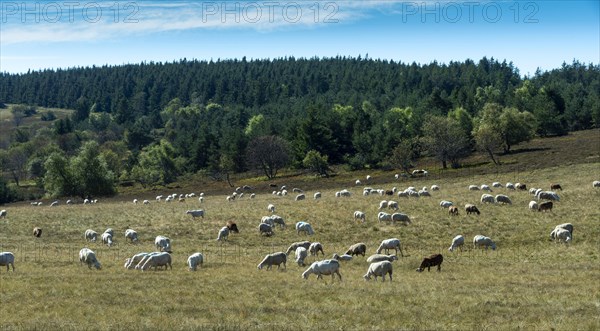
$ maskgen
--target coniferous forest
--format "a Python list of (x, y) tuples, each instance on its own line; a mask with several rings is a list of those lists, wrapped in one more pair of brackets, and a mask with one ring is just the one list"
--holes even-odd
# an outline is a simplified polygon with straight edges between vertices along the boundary
[(472, 153), (484, 153), (496, 164), (495, 154), (510, 153), (512, 146), (537, 136), (565, 135), (573, 131), (600, 127), (600, 67), (575, 61), (550, 71), (539, 71), (530, 77), (523, 77), (512, 63), (489, 58), (473, 61), (421, 64), (362, 58), (287, 58), (251, 61), (246, 59), (206, 61), (184, 59), (173, 63), (154, 63), (33, 71), (23, 74), (0, 73), (0, 107), (9, 105), (15, 120), (35, 114), (38, 107), (73, 109), (67, 118), (54, 118), (52, 114), (42, 114), (42, 120), (53, 122), (47, 129), (35, 130), (19, 125), (8, 135), (2, 134), (0, 161), (3, 177), (0, 181), (0, 202), (16, 199), (6, 183), (34, 180), (51, 196), (114, 194), (116, 182), (140, 182), (143, 186), (162, 185), (176, 180), (178, 176), (202, 171), (216, 178), (255, 169), (267, 177), (277, 176), (277, 170), (288, 167), (309, 169), (322, 176), (330, 175), (329, 165), (345, 165), (350, 169), (392, 167), (409, 172), (412, 160), (424, 155), (435, 157), (443, 167), (460, 167), (461, 159)]

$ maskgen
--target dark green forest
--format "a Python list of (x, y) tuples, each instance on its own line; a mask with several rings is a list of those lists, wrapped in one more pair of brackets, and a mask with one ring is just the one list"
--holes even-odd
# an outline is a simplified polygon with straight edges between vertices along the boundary
[[(3, 178), (0, 184), (0, 196), (8, 182), (33, 179), (51, 195), (86, 195), (114, 193), (114, 185), (119, 182), (138, 182), (145, 186), (162, 185), (176, 180), (179, 175), (201, 172), (222, 180), (232, 173), (254, 170), (267, 177), (275, 177), (279, 169), (287, 167), (310, 169), (323, 176), (331, 174), (328, 165), (345, 165), (350, 170), (368, 168), (395, 168), (409, 172), (413, 161), (423, 155), (434, 156), (445, 167), (461, 167), (461, 158), (480, 151), (497, 164), (494, 154), (511, 152), (511, 147), (536, 136), (564, 135), (571, 131), (600, 127), (600, 66), (575, 61), (550, 71), (537, 71), (533, 77), (523, 77), (512, 63), (491, 58), (448, 63), (412, 64), (358, 57), (314, 58), (308, 59), (290, 57), (270, 60), (221, 60), (213, 61), (183, 60), (172, 63), (155, 63), (33, 71), (23, 74), (0, 73), (0, 104), (20, 105), (11, 109), (14, 116), (26, 116), (39, 107), (74, 109), (71, 116), (58, 120), (44, 113), (45, 119), (53, 122), (51, 129), (32, 131), (19, 127), (2, 144), (0, 154)], [(86, 187), (89, 175), (76, 174), (87, 163), (94, 163), (94, 173), (103, 184), (100, 192)]]

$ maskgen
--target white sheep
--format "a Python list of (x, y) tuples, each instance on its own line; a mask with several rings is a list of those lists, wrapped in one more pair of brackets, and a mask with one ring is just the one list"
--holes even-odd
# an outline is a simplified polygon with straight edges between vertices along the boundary
[(332, 275), (332, 280), (335, 279), (335, 274), (337, 274), (341, 282), (342, 277), (339, 271), (340, 265), (339, 261), (333, 259), (328, 260), (324, 260), (315, 262), (311, 264), (312, 265), (301, 274), (304, 279), (308, 279), (309, 274), (317, 274), (317, 279), (321, 279), (323, 275)]
[(431, 194), (426, 190), (419, 190), (418, 193), (419, 197), (431, 197)]
[(148, 200), (143, 200), (143, 204), (145, 205), (149, 205), (150, 203), (150, 201)]
[(451, 245), (448, 250), (451, 252), (458, 248), (462, 251), (462, 248), (464, 244), (464, 238), (462, 235), (458, 235), (453, 238)]
[(358, 178), (355, 182), (355, 185), (359, 186), (357, 185), (362, 185), (362, 183)]
[(160, 235), (155, 238), (155, 246), (160, 250), (158, 251), (171, 253), (171, 243), (170, 238)]
[(375, 254), (373, 255), (371, 255), (367, 260), (368, 263), (373, 263), (377, 262), (386, 261), (392, 262), (398, 259), (396, 255), (395, 255)]
[(485, 247), (486, 251), (487, 250), (489, 246), (492, 250), (496, 250), (496, 245), (494, 241), (488, 237), (481, 235), (475, 235), (473, 241), (474, 248), (481, 247)]
[(365, 280), (370, 280), (373, 275), (376, 282), (378, 276), (382, 277), (382, 282), (384, 282), (386, 274), (389, 274), (390, 281), (392, 281), (393, 266), (390, 261), (382, 261), (378, 262), (371, 263), (368, 269), (366, 274), (363, 276)]
[(113, 236), (110, 234), (112, 233), (104, 232), (101, 237), (103, 244), (105, 244), (110, 247), (113, 245)]
[(259, 223), (259, 232), (261, 235), (264, 234), (267, 236), (271, 236), (274, 235), (273, 227), (270, 225), (265, 223), (261, 223), (260, 225)]
[(446, 200), (442, 200), (439, 205), (443, 208), (446, 209), (450, 207), (451, 206), (453, 206), (453, 203), (449, 201)]
[(111, 235), (112, 236), (114, 236), (114, 230), (112, 228), (108, 228), (103, 232), (106, 233), (107, 233)]
[(296, 229), (298, 234), (300, 234), (300, 232), (304, 232), (308, 235), (313, 235), (314, 233), (314, 231), (311, 225), (310, 224), (306, 222), (300, 221), (301, 222), (297, 222), (295, 226)]
[(250, 195), (250, 199), (254, 199), (256, 196), (256, 194), (255, 193), (251, 193)]
[(162, 252), (160, 253), (159, 253), (148, 256), (145, 262), (141, 268), (142, 271), (144, 271), (153, 266), (156, 272), (158, 266), (168, 266), (171, 270), (172, 268), (172, 263), (171, 265), (172, 260), (171, 255), (167, 252)]
[(351, 255), (345, 254), (341, 255), (341, 256), (336, 253), (335, 252), (331, 258), (340, 261), (349, 261), (353, 259), (353, 256)]
[(437, 185), (432, 185), (431, 188), (432, 191), (439, 191), (440, 189), (441, 188)]
[(53, 201), (50, 205), (50, 207), (54, 207), (58, 205), (59, 203), (59, 201)]
[(560, 228), (568, 230), (572, 234), (574, 229), (573, 225), (570, 223), (564, 223), (556, 226), (555, 228)]
[(101, 263), (98, 261), (94, 252), (88, 248), (84, 248), (80, 250), (79, 255), (80, 263), (83, 264), (83, 263), (87, 264), (90, 270), (93, 266), (97, 269), (101, 269)]
[(156, 196), (155, 200), (158, 202), (160, 202), (162, 200), (163, 196), (164, 195), (160, 195)]
[(400, 250), (401, 256), (403, 256), (403, 252), (402, 252), (400, 240), (396, 238), (390, 238), (392, 239), (387, 239), (382, 241), (380, 245), (376, 251), (377, 254), (380, 254), (383, 249), (385, 249), (386, 253), (389, 253), (389, 249), (395, 249), (397, 255), (398, 250), (399, 252)]
[(364, 212), (360, 211), (355, 211), (354, 214), (354, 220), (360, 220), (364, 223), (366, 220), (366, 216)]
[(14, 264), (15, 259), (14, 254), (11, 252), (1, 252), (0, 255), (0, 266), (6, 266), (7, 270), (8, 271), (9, 271), (11, 266), (14, 273), (15, 269)]
[(7, 211), (5, 210), (0, 210), (0, 218), (6, 218), (7, 214)]
[(394, 201), (388, 201), (388, 208), (390, 209), (397, 210), (399, 209), (398, 202)]
[(391, 215), (391, 218), (392, 222), (401, 222), (405, 225), (407, 225), (411, 223), (411, 221), (408, 215), (401, 213), (395, 213)]
[(311, 243), (308, 250), (311, 256), (318, 256), (318, 251), (319, 253), (319, 250), (324, 257), (323, 245), (319, 242), (314, 242), (312, 243)]
[(142, 259), (150, 254), (151, 253), (144, 252), (136, 254), (130, 258), (127, 258), (125, 261), (124, 268), (127, 269), (132, 269), (135, 267), (134, 264), (138, 264)]
[(140, 270), (145, 263), (148, 259), (149, 257), (153, 255), (159, 254), (162, 252), (154, 252), (150, 253), (145, 254), (147, 255), (142, 255), (140, 260), (139, 261), (135, 266), (134, 269), (139, 270)]
[(272, 269), (272, 265), (277, 265), (278, 269), (279, 269), (281, 264), (285, 265), (284, 266), (284, 269), (286, 269), (287, 255), (283, 252), (277, 252), (275, 253), (266, 255), (264, 259), (258, 264), (257, 268), (260, 270), (264, 268), (266, 265), (267, 269), (268, 270)]
[(305, 264), (304, 261), (308, 254), (308, 253), (307, 249), (301, 246), (299, 247), (297, 247), (295, 253), (295, 260), (298, 264), (298, 265), (302, 267), (306, 265)]
[(499, 182), (493, 182), (492, 185), (494, 187), (499, 188), (503, 187), (501, 183)]
[(138, 199), (133, 199), (133, 204), (138, 204)]
[(286, 255), (288, 255), (292, 252), (294, 252), (296, 251), (298, 247), (304, 247), (307, 251), (309, 248), (311, 243), (308, 241), (302, 241), (300, 242), (295, 242), (290, 245), (286, 252)]
[(593, 181), (592, 185), (594, 188), (599, 187), (600, 187), (600, 181)]
[(286, 227), (286, 224), (284, 220), (281, 216), (275, 215), (271, 215), (270, 218), (272, 221), (272, 226), (275, 226), (275, 224), (279, 225), (282, 229)]
[(217, 239), (215, 240), (220, 241), (224, 241), (228, 239), (229, 231), (229, 229), (226, 225), (219, 230)]
[(190, 271), (195, 271), (197, 270), (197, 266), (202, 266), (204, 258), (202, 254), (202, 253), (197, 252), (189, 256), (187, 260), (188, 267)]
[(472, 191), (475, 190), (480, 190), (480, 188), (476, 185), (469, 185), (468, 189)]
[(69, 199), (69, 200), (66, 201), (66, 204), (69, 205), (73, 204), (73, 201)]
[(570, 231), (566, 229), (557, 227), (552, 231), (551, 236), (557, 242), (563, 242), (566, 244), (570, 243), (572, 240), (572, 235)]
[(129, 239), (132, 243), (138, 241), (138, 235), (136, 231), (132, 229), (127, 229), (125, 232), (125, 236), (126, 240)]
[(320, 199), (322, 195), (321, 192), (317, 192), (315, 193), (314, 194), (314, 198), (315, 200)]
[(204, 218), (205, 213), (203, 209), (200, 209), (196, 210), (188, 210), (187, 209), (186, 214), (190, 214), (194, 220), (196, 217), (200, 217)]
[(539, 207), (537, 202), (533, 200), (531, 202), (530, 200), (529, 206), (528, 204), (530, 210), (537, 211)]
[(380, 200), (379, 206), (379, 210), (380, 210), (384, 209), (388, 207), (388, 201), (386, 200), (382, 200), (381, 202)]
[(304, 194), (299, 194), (295, 197), (295, 201), (305, 200), (305, 198), (306, 198)]
[(377, 217), (379, 222), (391, 222), (392, 220), (392, 215), (388, 213), (383, 212), (379, 212)]
[(512, 203), (511, 199), (508, 196), (500, 194), (495, 196), (495, 202), (501, 204), (512, 204)]
[(275, 206), (273, 204), (269, 204), (267, 207), (267, 210), (272, 213), (276, 212), (275, 211)]
[(481, 186), (481, 190), (484, 191), (492, 192), (492, 190), (488, 185), (482, 184)]
[(85, 237), (86, 241), (90, 241), (95, 242), (97, 239), (98, 234), (94, 230), (88, 229), (87, 229), (84, 234), (84, 239)]
[(560, 196), (559, 198), (558, 194), (552, 191), (539, 191), (541, 192), (536, 192), (536, 198), (539, 200), (545, 200), (556, 201), (560, 201)]
[(481, 203), (490, 203), (494, 204), (496, 201), (493, 195), (487, 194), (482, 194), (481, 199), (480, 198)]
[(506, 185), (506, 188), (511, 190), (515, 190), (516, 189), (514, 184), (510, 182), (509, 181)]

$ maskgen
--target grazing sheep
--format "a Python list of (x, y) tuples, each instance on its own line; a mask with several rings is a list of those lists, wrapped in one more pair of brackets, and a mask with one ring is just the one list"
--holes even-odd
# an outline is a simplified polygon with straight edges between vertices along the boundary
[(403, 252), (402, 252), (400, 240), (396, 238), (390, 238), (392, 239), (387, 239), (382, 241), (380, 245), (376, 251), (377, 255), (378, 253), (379, 255), (384, 248), (387, 254), (388, 253), (390, 249), (395, 249), (396, 253), (396, 255), (399, 250), (403, 258)]
[(388, 208), (390, 209), (397, 210), (399, 209), (398, 202), (394, 201), (388, 201)]
[(551, 211), (553, 207), (553, 202), (551, 201), (545, 201), (547, 202), (540, 203), (538, 209), (539, 212), (549, 210)]
[(298, 234), (300, 234), (300, 232), (303, 232), (307, 234), (308, 235), (313, 235), (314, 233), (314, 231), (312, 227), (309, 223), (301, 221), (302, 222), (297, 222), (295, 227), (297, 231)]
[(516, 189), (521, 190), (527, 190), (527, 188), (526, 184), (520, 183), (516, 183), (515, 185)]
[(267, 211), (270, 211), (268, 212), (274, 213), (275, 211), (275, 206), (273, 204), (269, 204), (267, 207)]
[(132, 229), (127, 229), (125, 232), (125, 236), (126, 240), (129, 239), (132, 243), (138, 241), (138, 235), (136, 231)]
[(551, 184), (550, 190), (561, 190), (562, 192), (562, 188), (560, 184)]
[(441, 270), (441, 265), (443, 261), (443, 256), (440, 254), (434, 254), (427, 257), (425, 257), (422, 262), (420, 266), (416, 271), (418, 272), (422, 272), (426, 267), (429, 273), (430, 267), (433, 266), (437, 266), (438, 268), (437, 269), (439, 273)]
[(356, 255), (361, 255), (364, 257), (366, 253), (366, 244), (362, 243), (357, 243), (353, 245), (346, 251), (346, 253), (344, 254), (353, 256)]
[(259, 223), (259, 233), (262, 235), (271, 236), (275, 234), (271, 225), (265, 223), (261, 223), (260, 225)]
[(217, 239), (215, 240), (219, 241), (223, 241), (227, 240), (229, 233), (229, 229), (226, 225), (219, 230)]
[(90, 229), (87, 229), (84, 234), (84, 239), (85, 237), (86, 241), (90, 241), (95, 242), (97, 239), (98, 233)]
[(426, 170), (422, 169), (417, 169), (412, 171), (412, 176), (419, 177), (425, 177), (429, 174), (428, 173)]
[[(79, 255), (80, 263), (83, 264), (83, 263), (87, 264), (89, 269), (91, 269), (93, 265), (97, 270), (101, 269), (101, 263), (98, 261), (94, 252), (88, 248), (84, 248), (80, 250)], [(13, 269), (14, 271), (14, 266)]]
[(493, 182), (492, 185), (492, 187), (500, 188), (503, 187), (501, 183), (499, 182)]
[(7, 214), (7, 211), (5, 210), (0, 210), (0, 218), (6, 218)]
[(482, 194), (481, 199), (480, 198), (481, 203), (492, 203), (492, 204), (496, 202), (494, 196), (489, 194)]
[[(401, 191), (397, 193), (398, 197), (402, 197), (407, 198), (409, 197), (409, 192), (405, 190), (406, 191)], [(418, 192), (417, 193), (418, 195)]]
[(275, 253), (266, 255), (264, 259), (258, 264), (257, 268), (260, 270), (264, 268), (266, 266), (269, 271), (272, 267), (272, 265), (277, 265), (279, 270), (281, 264), (285, 265), (284, 266), (284, 270), (286, 267), (287, 255), (283, 252), (277, 252)]
[(418, 193), (419, 197), (431, 197), (431, 194), (426, 190), (419, 190)]
[(331, 258), (340, 261), (349, 261), (353, 259), (353, 256), (351, 255), (345, 254), (341, 255), (341, 256), (336, 253), (335, 252)]
[(271, 226), (272, 227), (274, 227), (274, 219), (269, 216), (263, 216), (261, 219), (261, 223), (267, 224)]
[(150, 201), (148, 200), (143, 200), (143, 204), (145, 205), (149, 205), (150, 203)]
[(272, 225), (272, 226), (279, 225), (282, 229), (286, 227), (286, 224), (284, 220), (281, 216), (275, 215), (271, 215), (270, 218), (273, 224)]
[(113, 244), (113, 238), (112, 234), (108, 232), (104, 232), (101, 237), (103, 244), (105, 244), (109, 247), (111, 247)]
[(354, 220), (360, 220), (364, 223), (366, 220), (366, 216), (364, 212), (360, 211), (355, 211), (354, 214)]
[(375, 254), (373, 255), (371, 255), (367, 260), (368, 263), (373, 263), (377, 262), (386, 261), (392, 262), (398, 259), (396, 255), (395, 255)]
[(239, 230), (236, 223), (232, 221), (228, 221), (226, 225), (226, 226), (229, 230), (231, 232), (235, 233), (239, 233)]
[(161, 195), (157, 195), (159, 196), (156, 196), (155, 200), (158, 202), (160, 202), (162, 200), (163, 196)]
[(114, 230), (112, 228), (108, 228), (103, 232), (106, 233), (107, 233), (111, 235), (112, 236), (114, 236)]
[(190, 214), (194, 220), (196, 217), (200, 217), (204, 218), (204, 214), (205, 214), (203, 209), (199, 209), (197, 210), (188, 210), (187, 209), (186, 214)]
[(411, 221), (408, 215), (401, 213), (395, 213), (391, 215), (391, 221), (395, 223), (396, 222), (401, 222), (405, 225), (411, 224)]
[(302, 247), (306, 249), (307, 251), (309, 248), (311, 243), (308, 241), (303, 241), (299, 242), (295, 242), (290, 245), (286, 252), (286, 255), (288, 255), (292, 252), (294, 252), (296, 251), (298, 247)]
[(138, 199), (133, 199), (133, 204), (138, 204)]
[(555, 228), (560, 228), (568, 230), (572, 235), (574, 229), (572, 224), (570, 223), (564, 223), (556, 226)]
[(305, 200), (305, 198), (306, 198), (304, 194), (299, 194), (295, 197), (295, 201)]
[(392, 220), (392, 215), (388, 213), (383, 212), (379, 212), (378, 215), (378, 221), (381, 222), (387, 221), (385, 222), (391, 222)]
[(500, 194), (495, 196), (495, 202), (499, 204), (512, 204), (512, 203), (511, 199), (508, 196)]
[(162, 266), (160, 267), (165, 266), (165, 270), (167, 265), (172, 271), (172, 266), (171, 264), (172, 260), (171, 255), (167, 252), (160, 252), (162, 253), (158, 253), (150, 255), (146, 260), (141, 269), (143, 271), (147, 270), (149, 268), (154, 267), (155, 271), (157, 270), (157, 267)]
[(473, 241), (474, 248), (481, 247), (485, 247), (486, 251), (490, 246), (492, 250), (496, 250), (496, 245), (494, 241), (488, 237), (481, 235), (475, 235)]
[(50, 206), (51, 207), (57, 206), (59, 203), (59, 201), (55, 201), (51, 203)]
[(136, 254), (130, 258), (127, 258), (125, 261), (124, 268), (127, 269), (132, 269), (135, 267), (134, 264), (138, 264), (142, 259), (150, 254), (151, 253), (144, 252)]
[(66, 204), (69, 205), (73, 204), (73, 201), (69, 199), (69, 200), (66, 201)]
[(480, 188), (481, 188), (482, 191), (485, 191), (492, 192), (492, 190), (488, 185), (482, 184)]
[(355, 185), (359, 186), (357, 185), (362, 185), (362, 183), (358, 178), (355, 182)]
[(381, 202), (380, 200), (379, 206), (379, 210), (381, 210), (387, 208), (388, 204), (387, 200), (382, 200)]
[(452, 216), (457, 216), (459, 215), (459, 211), (458, 207), (454, 206), (450, 206), (449, 208), (448, 206), (448, 214)]
[(431, 188), (432, 191), (439, 191), (440, 189), (441, 188), (437, 185), (432, 185)]
[(540, 208), (539, 207), (537, 202), (532, 200), (531, 202), (530, 200), (529, 206), (528, 204), (530, 210), (532, 210), (536, 211)]
[(204, 258), (202, 254), (198, 252), (189, 256), (187, 260), (188, 267), (190, 271), (196, 271), (198, 266), (202, 267), (203, 262)]
[(440, 202), (440, 206), (443, 208), (448, 209), (449, 207), (453, 205), (453, 203), (449, 201), (443, 200)]
[(42, 228), (36, 227), (33, 230), (33, 236), (38, 238), (41, 237), (42, 233)]
[(515, 190), (516, 189), (514, 184), (509, 182), (506, 184), (506, 188), (511, 190)]
[(599, 187), (600, 187), (600, 181), (593, 181), (592, 185), (594, 188)]
[(480, 215), (480, 212), (476, 206), (472, 204), (465, 204), (465, 210), (467, 215), (469, 215), (473, 213), (477, 213), (475, 214)]
[(315, 200), (320, 199), (322, 195), (321, 192), (317, 192), (315, 193), (314, 194), (314, 198)]
[(311, 256), (318, 256), (318, 252), (320, 251), (324, 257), (324, 253), (322, 244), (318, 242), (314, 242), (310, 244), (308, 251), (309, 251)]
[(536, 197), (540, 200), (560, 201), (560, 198), (557, 193), (550, 191), (541, 191), (536, 193)]
[(308, 254), (308, 252), (306, 248), (299, 246), (301, 247), (297, 247), (295, 251), (295, 260), (299, 266), (304, 267), (305, 265), (304, 261)]
[(371, 263), (366, 274), (362, 277), (366, 280), (370, 280), (373, 275), (376, 282), (378, 276), (382, 276), (382, 281), (384, 283), (386, 274), (389, 274), (390, 281), (392, 281), (393, 266), (390, 261), (382, 261), (378, 262)]
[[(336, 192), (336, 197), (350, 197), (351, 196), (351, 192), (345, 189), (342, 190), (338, 192)], [(339, 196), (338, 195), (337, 193), (339, 193)]]
[[(205, 197), (202, 196), (198, 197), (198, 199), (199, 203), (203, 203), (204, 202), (204, 198)], [(252, 199), (252, 196), (251, 197)]]
[(15, 269), (14, 264), (15, 259), (14, 254), (11, 252), (1, 252), (0, 255), (0, 266), (6, 266), (7, 268), (7, 272), (9, 271), (11, 266), (14, 273)]
[(165, 252), (172, 253), (171, 249), (171, 245), (170, 238), (160, 235), (155, 238), (155, 245), (157, 249), (161, 252)]
[(572, 235), (570, 231), (566, 229), (557, 227), (551, 232), (551, 237), (559, 243), (559, 242), (563, 242), (566, 244), (571, 242), (572, 240)]
[(458, 235), (453, 238), (451, 245), (448, 250), (451, 252), (455, 250), (456, 248), (460, 248), (461, 252), (464, 244), (464, 238), (462, 235)]
[(321, 279), (323, 275), (332, 275), (332, 280), (335, 279), (335, 274), (337, 274), (341, 282), (342, 277), (339, 271), (340, 266), (339, 261), (333, 259), (325, 260), (319, 261), (312, 263), (310, 267), (303, 272), (302, 277), (307, 280), (310, 274), (317, 274), (317, 279)]
[(472, 191), (479, 190), (481, 189), (476, 185), (469, 185), (468, 189)]

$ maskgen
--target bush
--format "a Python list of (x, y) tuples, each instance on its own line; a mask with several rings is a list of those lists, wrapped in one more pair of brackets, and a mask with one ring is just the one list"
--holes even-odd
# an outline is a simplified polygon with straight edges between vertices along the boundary
[(56, 115), (52, 111), (48, 111), (48, 112), (42, 114), (41, 116), (41, 120), (44, 121), (52, 121), (56, 119)]

